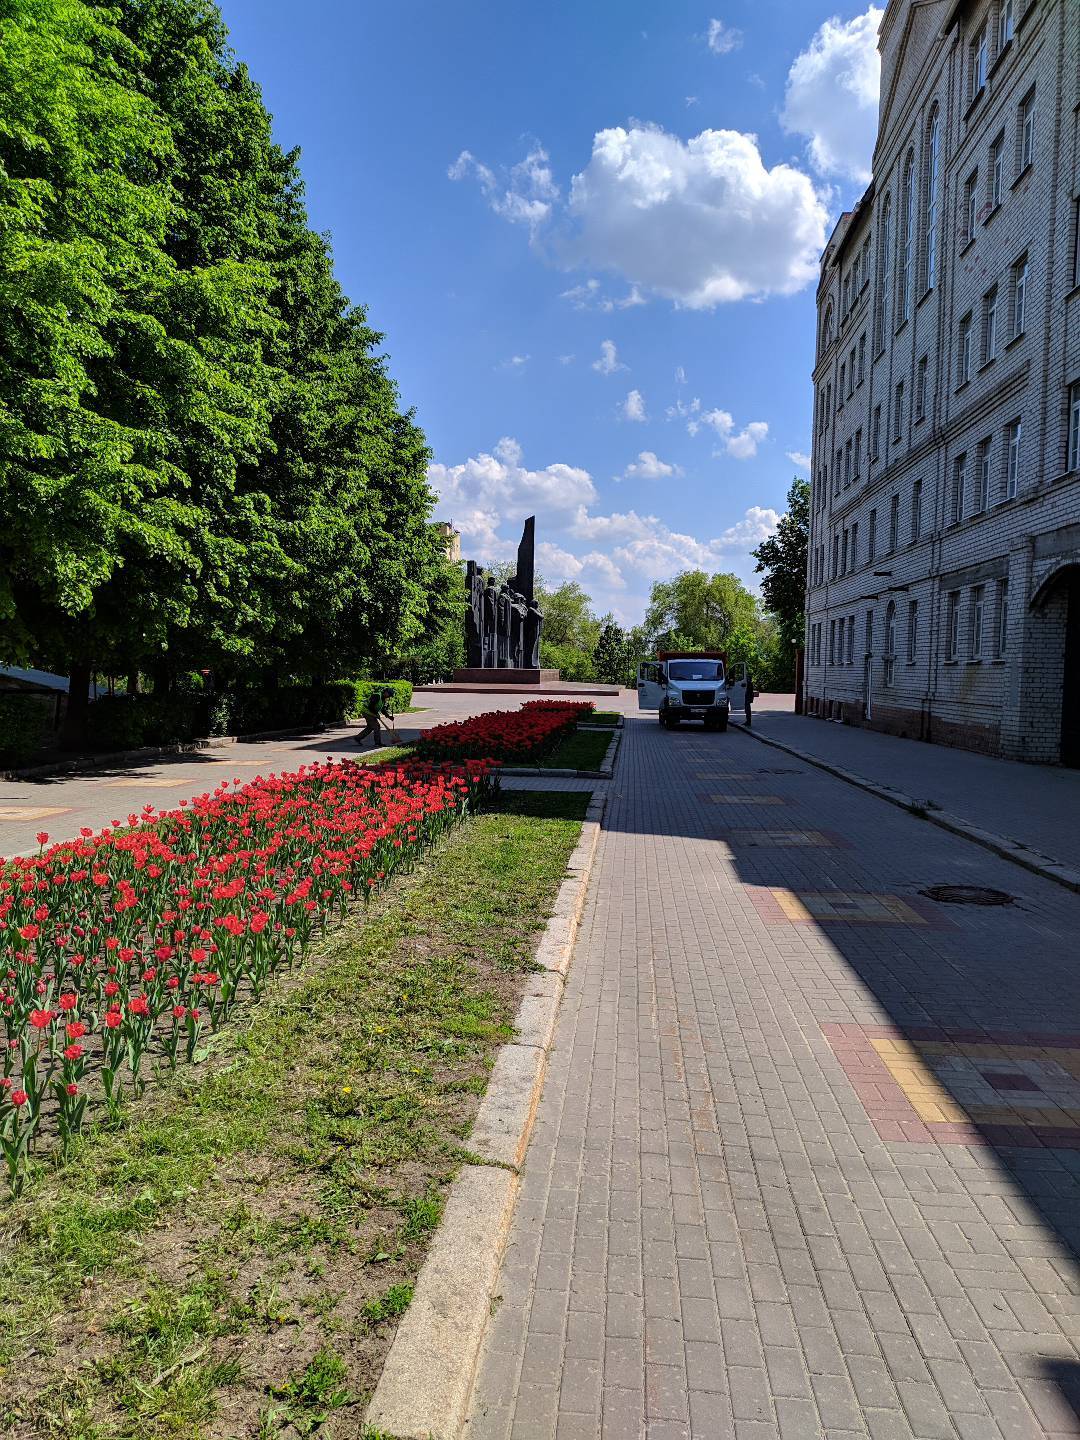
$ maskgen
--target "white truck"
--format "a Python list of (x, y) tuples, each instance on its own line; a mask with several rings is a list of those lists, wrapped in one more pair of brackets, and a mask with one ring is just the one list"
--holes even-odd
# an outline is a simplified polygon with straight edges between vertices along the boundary
[(738, 665), (735, 679), (727, 673), (724, 652), (661, 652), (655, 660), (643, 662), (639, 667), (637, 683), (639, 710), (657, 712), (660, 725), (671, 730), (685, 720), (702, 720), (705, 730), (726, 731), (730, 709), (742, 710), (745, 704), (746, 672), (744, 665)]

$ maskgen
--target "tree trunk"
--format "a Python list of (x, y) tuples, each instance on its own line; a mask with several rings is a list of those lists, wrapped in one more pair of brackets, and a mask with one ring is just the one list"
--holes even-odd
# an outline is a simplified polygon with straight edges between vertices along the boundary
[(128, 695), (134, 695), (139, 693), (139, 673), (137, 670), (129, 673), (126, 682), (126, 690)]
[(66, 750), (79, 750), (85, 747), (86, 725), (89, 703), (89, 690), (92, 677), (92, 667), (90, 663), (81, 661), (71, 664), (66, 714), (59, 738), (59, 748)]

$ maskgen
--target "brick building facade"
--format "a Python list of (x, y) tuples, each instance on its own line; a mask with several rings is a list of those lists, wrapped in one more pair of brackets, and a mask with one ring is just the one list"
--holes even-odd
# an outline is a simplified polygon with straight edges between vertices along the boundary
[(818, 297), (805, 697), (808, 712), (1022, 759), (1080, 764), (1080, 5), (1077, 0), (890, 0), (881, 25), (882, 88), (872, 182), (854, 209), (841, 217), (822, 258)]

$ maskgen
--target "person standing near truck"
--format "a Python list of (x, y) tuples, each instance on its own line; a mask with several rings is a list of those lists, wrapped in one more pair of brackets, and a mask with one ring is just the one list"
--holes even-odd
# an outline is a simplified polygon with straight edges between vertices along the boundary
[(756, 693), (751, 675), (747, 672), (745, 683), (744, 710), (745, 718), (745, 725), (751, 728), (752, 720), (752, 702), (756, 697)]

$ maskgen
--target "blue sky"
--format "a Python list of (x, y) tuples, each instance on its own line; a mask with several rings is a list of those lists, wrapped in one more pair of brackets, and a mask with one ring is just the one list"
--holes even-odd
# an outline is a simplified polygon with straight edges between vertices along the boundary
[(312, 224), (331, 233), (339, 279), (385, 334), (392, 372), (430, 439), (439, 515), (462, 528), (465, 555), (490, 561), (512, 554), (524, 515), (536, 512), (541, 572), (552, 582), (573, 577), (628, 624), (640, 619), (652, 581), (694, 564), (754, 578), (749, 549), (771, 528), (809, 441), (816, 257), (836, 217), (864, 188), (876, 120), (877, 58), (874, 40), (881, 10), (805, 0), (705, 0), (705, 4), (545, 0), (545, 4), (332, 0), (220, 0), (236, 51), (260, 82), (282, 146), (299, 146)]

